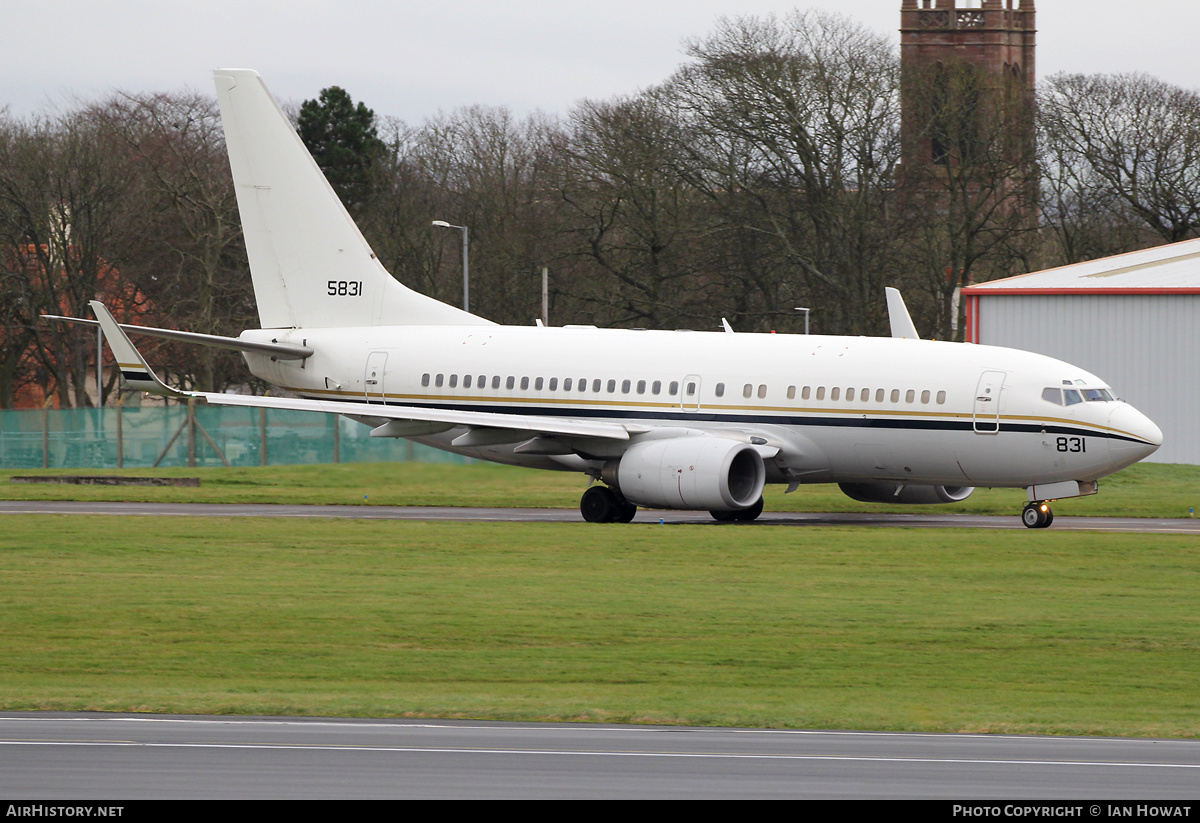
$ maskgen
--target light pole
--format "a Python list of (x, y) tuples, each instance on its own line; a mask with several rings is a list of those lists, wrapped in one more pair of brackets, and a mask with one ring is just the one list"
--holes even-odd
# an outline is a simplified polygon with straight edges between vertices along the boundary
[(469, 247), (468, 242), (469, 234), (467, 226), (452, 225), (445, 221), (436, 220), (431, 222), (433, 226), (449, 228), (461, 230), (463, 234), (462, 247), (463, 277), (463, 311), (469, 311)]
[(804, 313), (805, 327), (805, 335), (809, 334), (809, 322), (810, 308), (806, 307), (796, 307), (795, 310)]

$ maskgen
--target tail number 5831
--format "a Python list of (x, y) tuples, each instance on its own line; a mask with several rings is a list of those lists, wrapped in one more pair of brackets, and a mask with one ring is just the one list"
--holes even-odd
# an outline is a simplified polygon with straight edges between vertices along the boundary
[(329, 280), (327, 283), (327, 296), (358, 296), (362, 294), (362, 281)]

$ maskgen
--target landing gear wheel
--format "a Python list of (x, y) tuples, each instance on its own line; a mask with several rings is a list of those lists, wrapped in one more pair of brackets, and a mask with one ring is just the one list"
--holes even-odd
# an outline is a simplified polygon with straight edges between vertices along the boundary
[(761, 496), (754, 504), (744, 509), (735, 512), (735, 519), (740, 522), (748, 522), (753, 521), (759, 517), (763, 510), (764, 502)]
[(615, 493), (609, 488), (604, 486), (592, 486), (585, 491), (580, 502), (580, 511), (585, 521), (593, 523), (612, 522), (618, 514), (618, 504)]
[(1047, 528), (1053, 521), (1053, 513), (1048, 504), (1044, 501), (1034, 501), (1026, 504), (1022, 512), (1022, 522), (1028, 528)]
[(714, 510), (710, 511), (710, 515), (716, 520), (720, 522), (749, 522), (757, 519), (763, 510), (763, 499), (760, 497), (755, 503), (750, 506), (740, 510)]
[(638, 507), (634, 504), (626, 500), (622, 500), (618, 504), (615, 516), (613, 522), (627, 523), (632, 522), (637, 512)]

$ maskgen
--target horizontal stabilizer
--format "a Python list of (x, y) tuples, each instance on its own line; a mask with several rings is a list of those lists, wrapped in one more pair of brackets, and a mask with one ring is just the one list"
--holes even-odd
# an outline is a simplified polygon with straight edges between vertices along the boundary
[[(117, 324), (123, 331), (229, 350), (257, 352), (270, 355), (280, 360), (297, 359), (304, 359), (313, 355), (314, 350), (308, 346), (284, 343), (267, 343), (216, 335), (126, 324)], [(42, 315), (44, 319), (97, 326), (101, 325), (98, 320), (50, 315)]]

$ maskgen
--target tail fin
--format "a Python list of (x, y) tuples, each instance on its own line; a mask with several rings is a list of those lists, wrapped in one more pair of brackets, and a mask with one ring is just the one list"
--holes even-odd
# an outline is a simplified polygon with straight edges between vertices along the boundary
[(213, 72), (262, 328), (398, 325), (488, 325), (488, 321), (408, 289), (393, 278), (380, 263), (256, 71), (232, 69)]

